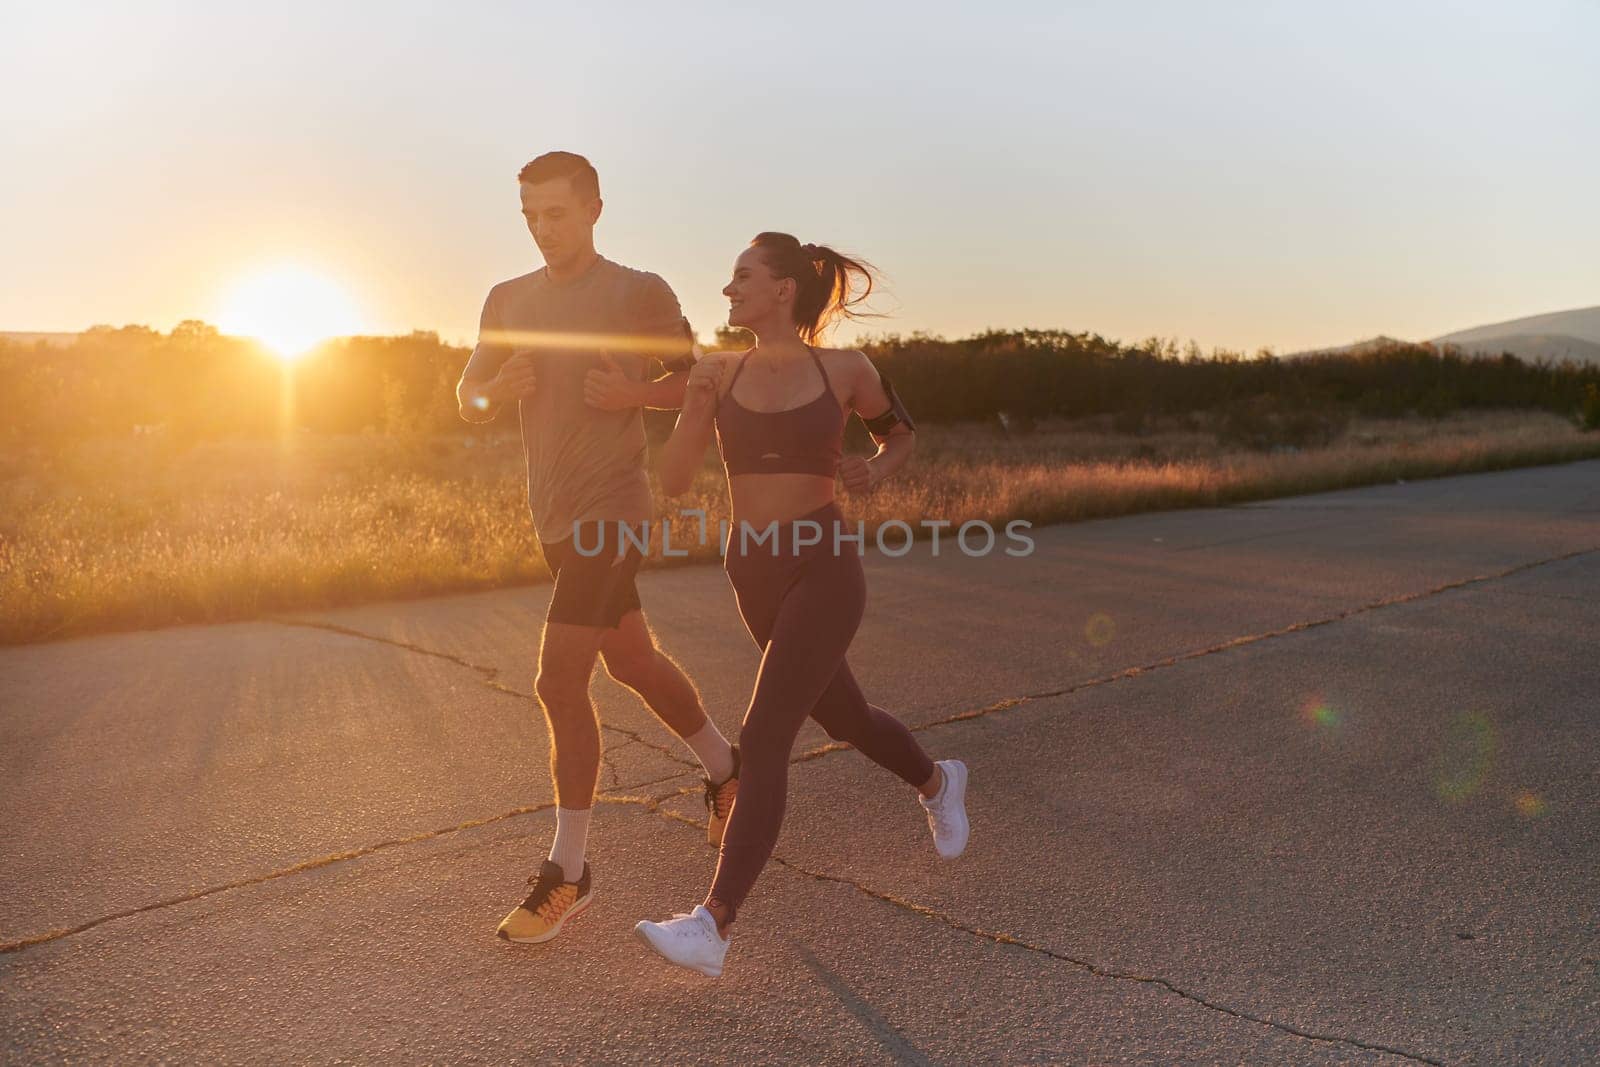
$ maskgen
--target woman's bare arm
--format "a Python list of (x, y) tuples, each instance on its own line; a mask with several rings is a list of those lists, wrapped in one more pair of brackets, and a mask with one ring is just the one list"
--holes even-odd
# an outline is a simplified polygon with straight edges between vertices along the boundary
[[(841, 468), (847, 490), (854, 492), (868, 491), (899, 470), (909, 459), (915, 448), (916, 435), (913, 427), (906, 421), (897, 421), (882, 433), (869, 430), (878, 447), (876, 453), (864, 461), (865, 474)], [(850, 377), (852, 384), (850, 402), (852, 409), (865, 420), (878, 418), (892, 411), (894, 407), (877, 370), (865, 354), (857, 351), (850, 354), (857, 358)]]
[(663, 448), (657, 467), (662, 491), (671, 498), (688, 491), (712, 440), (716, 407), (727, 358), (725, 353), (711, 353), (702, 359), (690, 370), (684, 388), (683, 405), (671, 435)]

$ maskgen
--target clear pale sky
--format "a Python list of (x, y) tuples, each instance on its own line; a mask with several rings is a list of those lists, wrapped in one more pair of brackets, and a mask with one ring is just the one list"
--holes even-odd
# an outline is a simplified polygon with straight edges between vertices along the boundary
[(1600, 302), (1600, 3), (1210, 2), (627, 4), (569, 2), (548, 4), (274, 3), (8, 4), (0, 21), (0, 330), (76, 330), (98, 323), (170, 326), (187, 317), (215, 320), (224, 290), (249, 270), (290, 261), (321, 272), (348, 290), (370, 333), (434, 329), (450, 340), (470, 339), (488, 286), (541, 264), (519, 217), (514, 173), (527, 158), (554, 147), (584, 152), (599, 168), (606, 207), (596, 241), (605, 255), (664, 275), (703, 336), (724, 318), (720, 288), (734, 257), (757, 230), (778, 229), (864, 255), (885, 270), (893, 293), (875, 330), (958, 335), (988, 327), (1059, 327), (1133, 341), (1154, 334), (1233, 348), (1287, 351), (1385, 334), (1416, 339), (1492, 321)]

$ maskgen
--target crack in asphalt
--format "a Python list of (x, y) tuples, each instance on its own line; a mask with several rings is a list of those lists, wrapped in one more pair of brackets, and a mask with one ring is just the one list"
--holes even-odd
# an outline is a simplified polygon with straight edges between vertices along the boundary
[[(1291, 624), (1279, 628), (1233, 638), (1207, 647), (1178, 654), (1051, 690), (1004, 698), (979, 708), (970, 709), (908, 727), (913, 734), (954, 723), (983, 717), (1036, 701), (1058, 697), (1128, 679), (1241, 647), (1317, 628), (1370, 612), (1420, 600), (1465, 587), (1498, 580), (1531, 569), (1600, 551), (1599, 545), (1547, 558), (1523, 563), (1502, 571), (1455, 580), (1425, 590), (1383, 598), (1320, 618)], [(792, 759), (791, 763), (805, 762), (853, 747), (847, 743), (834, 741), (822, 744)]]
[(629, 738), (629, 742), (617, 746), (618, 750), (630, 743), (637, 743), (697, 772), (701, 770), (701, 766), (697, 759), (689, 759), (666, 747), (650, 741), (636, 732), (623, 727), (602, 723), (602, 728)]
[[(1409, 1061), (1443, 1067), (1442, 1061), (1382, 1044), (1342, 1035), (1319, 1033), (1215, 1002), (1162, 977), (1115, 970), (1096, 963), (1002, 931), (993, 931), (966, 923), (942, 911), (874, 888), (843, 876), (812, 870), (773, 852), (770, 861), (814, 880), (846, 886), (869, 898), (921, 917), (934, 920), (972, 937), (1033, 952), (1074, 966), (1098, 978), (1159, 987), (1208, 1010), (1260, 1025), (1309, 1041), (1342, 1045), (1395, 1056)], [(635, 804), (645, 811), (705, 831), (706, 823), (660, 807), (661, 803), (695, 789), (690, 785), (662, 798), (611, 797), (610, 801)], [(876, 1026), (867, 1025), (882, 1041), (884, 1036)]]
[(526, 699), (532, 699), (532, 694), (524, 693), (504, 684), (497, 679), (501, 671), (496, 667), (479, 665), (454, 655), (398, 639), (373, 634), (334, 623), (312, 620), (278, 617), (270, 617), (264, 620), (288, 627), (311, 628), (385, 644), (422, 655), (442, 659), (473, 671), (483, 676), (485, 685), (500, 692)]
[(621, 782), (621, 771), (613, 761), (613, 757), (618, 753), (634, 745), (644, 743), (635, 738), (631, 738), (615, 746), (603, 745), (600, 754), (600, 758), (603, 769), (610, 772), (611, 782), (609, 786), (601, 785), (602, 789), (606, 788), (617, 789), (624, 788)]
[[(443, 837), (516, 817), (545, 811), (556, 806), (553, 800), (545, 803), (521, 806), (491, 815), (444, 827), (318, 856), (267, 872), (238, 879), (106, 914), (69, 927), (61, 927), (0, 944), (0, 954), (12, 953), (79, 934), (114, 921), (183, 904), (221, 893), (249, 887), (401, 847)], [(651, 802), (644, 810), (655, 812), (657, 805), (700, 787), (690, 785), (653, 798), (597, 793), (594, 803), (637, 803), (647, 799)], [(619, 787), (637, 789), (684, 777), (681, 772)]]
[[(1457, 579), (1426, 589), (1379, 599), (1325, 616), (1239, 637), (1120, 670), (1055, 689), (1004, 698), (978, 708), (970, 709), (908, 727), (913, 734), (997, 713), (1036, 701), (1050, 699), (1132, 678), (1233, 649), (1317, 628), (1370, 612), (1424, 599), (1469, 586), (1499, 580), (1524, 571), (1600, 551), (1600, 546), (1593, 546), (1518, 564), (1504, 570)], [(316, 628), (387, 644), (453, 662), (483, 675), (492, 689), (525, 699), (533, 697), (496, 681), (499, 669), (474, 664), (455, 656), (408, 643), (333, 624), (312, 621), (272, 619), (283, 625)], [(696, 771), (700, 765), (625, 728), (602, 723), (602, 728), (622, 735)], [(793, 765), (855, 748), (847, 742), (829, 741), (790, 758)]]
[[(1314, 1032), (1214, 1002), (1163, 977), (1114, 970), (1008, 933), (973, 926), (929, 906), (906, 900), (838, 875), (814, 871), (774, 853), (772, 861), (815, 880), (847, 886), (869, 898), (943, 924), (977, 938), (1016, 947), (1067, 963), (1099, 978), (1157, 986), (1206, 1009), (1310, 1041), (1342, 1045), (1431, 1065), (1441, 1061), (1392, 1047), (1345, 1036)], [(994, 714), (1037, 700), (1052, 698), (1138, 676), (1225, 651), (1335, 623), (1362, 614), (1420, 600), (1599, 551), (1600, 547), (1590, 547), (1440, 584), (1429, 589), (1383, 598), (1326, 616), (1228, 640), (1049, 691), (1006, 698), (911, 728), (920, 731)], [(87, 922), (0, 945), (0, 953), (10, 953), (87, 931), (105, 923), (408, 845), (554, 807), (554, 802), (520, 807), (488, 817), (322, 856), (257, 876), (237, 880), (103, 916)], [(446, 653), (328, 623), (275, 619), (281, 625), (315, 628), (382, 643), (456, 663), (481, 675), (489, 687), (526, 700), (533, 697), (498, 682), (498, 668), (480, 666)], [(704, 830), (706, 824), (661, 805), (700, 789), (694, 782), (659, 796), (601, 793), (594, 802), (636, 806), (645, 812)], [(663, 753), (684, 766), (697, 766), (628, 730), (605, 726), (630, 738), (617, 749), (636, 743)], [(835, 741), (805, 752), (790, 762), (805, 762), (854, 746)], [(681, 772), (615, 789), (645, 787), (685, 776)], [(605, 761), (614, 778), (620, 777), (614, 764)]]
[[(524, 700), (535, 700), (534, 694), (521, 691), (499, 681), (500, 668), (477, 664), (455, 655), (397, 639), (378, 635), (333, 623), (282, 617), (272, 617), (264, 620), (285, 626), (316, 629), (384, 644), (421, 655), (438, 658), (468, 669), (482, 676), (484, 684), (492, 690)], [(645, 739), (635, 731), (601, 722), (601, 728), (623, 736), (685, 766), (699, 768), (697, 762), (686, 759), (673, 750)]]
[(171, 907), (221, 893), (259, 884), (311, 870), (511, 818), (544, 810), (555, 806), (552, 802), (520, 807), (504, 812), (454, 825), (315, 857), (272, 871), (239, 879), (115, 912), (69, 927), (59, 928), (11, 942), (0, 943), (0, 954), (13, 952), (81, 933), (116, 920)]
[(1393, 1047), (1342, 1035), (1318, 1033), (1212, 1001), (1165, 978), (1114, 970), (1085, 959), (1000, 931), (993, 931), (965, 923), (950, 915), (928, 906), (900, 898), (841, 876), (814, 871), (774, 854), (771, 861), (816, 880), (845, 885), (870, 898), (908, 912), (937, 921), (973, 937), (1019, 948), (1070, 964), (1096, 977), (1138, 984), (1157, 986), (1208, 1010), (1268, 1027), (1283, 1033), (1311, 1041), (1342, 1045), (1391, 1055), (1415, 1062), (1443, 1067), (1441, 1061)]
[[(619, 779), (618, 771), (609, 754), (606, 747), (602, 746), (600, 757), (600, 779), (597, 783), (597, 790), (617, 787)], [(611, 780), (609, 786), (603, 779), (608, 775)]]

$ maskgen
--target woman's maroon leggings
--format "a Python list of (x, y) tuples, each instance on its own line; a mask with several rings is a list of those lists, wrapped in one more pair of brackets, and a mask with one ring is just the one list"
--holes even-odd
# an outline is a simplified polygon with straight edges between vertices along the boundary
[[(725, 828), (716, 874), (708, 897), (726, 905), (730, 923), (775, 848), (785, 810), (788, 764), (795, 738), (808, 714), (833, 738), (847, 743), (917, 788), (933, 775), (933, 763), (905, 725), (884, 710), (866, 702), (844, 658), (864, 612), (866, 583), (856, 542), (844, 542), (835, 553), (834, 523), (843, 517), (833, 502), (798, 519), (779, 524), (778, 553), (773, 556), (773, 541), (742, 546), (738, 529), (732, 531), (724, 562), (747, 628), (763, 652), (754, 690), (739, 736), (741, 770), (737, 797)], [(808, 520), (821, 526), (821, 542), (794, 550), (796, 525)]]

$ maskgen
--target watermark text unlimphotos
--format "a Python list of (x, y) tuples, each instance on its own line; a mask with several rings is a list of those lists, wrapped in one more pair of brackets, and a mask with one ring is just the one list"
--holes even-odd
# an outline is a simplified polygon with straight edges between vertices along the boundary
[[(1032, 555), (1035, 544), (1029, 533), (1031, 522), (1013, 519), (1004, 525), (1003, 536), (986, 520), (976, 519), (956, 524), (949, 520), (923, 518), (915, 524), (899, 519), (882, 520), (869, 538), (864, 520), (829, 519), (824, 521), (802, 518), (781, 522), (776, 519), (760, 528), (742, 520), (731, 531), (728, 519), (718, 520), (716, 532), (720, 555), (733, 551), (742, 556), (764, 551), (776, 556), (819, 547), (841, 555), (848, 547), (863, 555), (870, 540), (881, 554), (897, 559), (909, 553), (920, 529), (929, 535), (931, 555), (938, 557), (951, 541), (964, 556), (981, 557), (1000, 551), (1015, 558)], [(647, 556), (658, 541), (664, 558), (688, 557), (691, 546), (707, 546), (710, 529), (704, 509), (680, 509), (679, 518), (693, 521), (693, 531), (682, 531), (671, 519), (633, 523), (617, 521), (614, 543), (619, 554), (633, 548)], [(606, 550), (605, 522), (574, 522), (573, 545), (579, 555), (591, 558)]]

